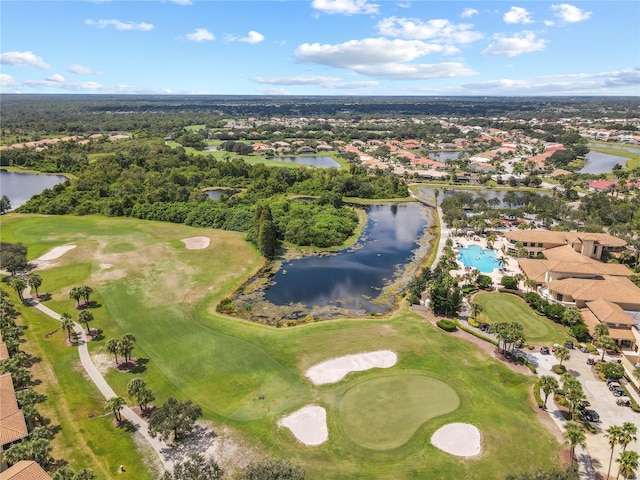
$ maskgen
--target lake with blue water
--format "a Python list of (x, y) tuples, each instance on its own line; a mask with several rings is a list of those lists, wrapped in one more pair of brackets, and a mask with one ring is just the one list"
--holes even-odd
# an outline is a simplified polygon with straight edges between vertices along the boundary
[(432, 211), (419, 203), (387, 204), (366, 206), (367, 222), (360, 238), (354, 246), (337, 252), (306, 256), (283, 261), (263, 288), (257, 288), (251, 284), (234, 301), (240, 309), (251, 309), (246, 315), (254, 320), (272, 322), (272, 318), (301, 320), (306, 317), (329, 318), (339, 316), (356, 316), (387, 313), (395, 308), (395, 296), (414, 275), (416, 269), (427, 255), (431, 247), (429, 241), (434, 237), (427, 229), (433, 224)]
[(287, 156), (285, 157), (276, 157), (272, 158), (272, 160), (295, 163), (312, 166), (328, 168), (332, 167), (336, 168), (340, 167), (340, 164), (332, 158), (327, 156)]
[(59, 175), (51, 175), (9, 172), (4, 170), (0, 170), (0, 194), (5, 195), (10, 199), (12, 210), (26, 203), (32, 196), (40, 193), (46, 189), (54, 188), (52, 187), (67, 180), (66, 177)]

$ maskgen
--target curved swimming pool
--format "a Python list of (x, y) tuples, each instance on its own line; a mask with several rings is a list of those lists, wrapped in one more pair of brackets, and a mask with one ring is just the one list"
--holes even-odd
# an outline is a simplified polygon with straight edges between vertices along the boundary
[(477, 245), (470, 245), (469, 247), (461, 248), (459, 250), (459, 260), (467, 267), (475, 268), (484, 273), (490, 273), (495, 269), (501, 268), (500, 262), (498, 260), (494, 251), (489, 249), (485, 249)]

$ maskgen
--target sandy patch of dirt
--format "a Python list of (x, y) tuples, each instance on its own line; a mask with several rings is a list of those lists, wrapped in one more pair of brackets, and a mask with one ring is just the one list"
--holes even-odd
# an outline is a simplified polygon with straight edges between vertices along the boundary
[(65, 245), (63, 246), (55, 247), (43, 255), (34, 260), (30, 262), (39, 268), (46, 268), (50, 263), (59, 258), (72, 249), (76, 248), (76, 245)]
[(279, 420), (278, 425), (289, 428), (293, 434), (299, 441), (308, 446), (314, 446), (322, 444), (328, 440), (328, 431), (326, 419), (326, 412), (323, 407), (308, 405)]
[(91, 357), (94, 364), (100, 373), (104, 376), (109, 369), (113, 367), (114, 361), (111, 354), (96, 354)]
[(437, 430), (431, 437), (431, 444), (444, 451), (453, 455), (467, 457), (472, 457), (478, 455), (481, 451), (481, 438), (480, 431), (474, 426), (470, 424), (460, 423), (453, 423), (444, 426)]
[(210, 238), (203, 236), (198, 236), (196, 237), (186, 238), (181, 240), (185, 245), (187, 250), (194, 250), (203, 249), (207, 248), (210, 244)]
[(387, 350), (349, 355), (332, 359), (318, 364), (308, 369), (305, 375), (316, 385), (320, 385), (338, 382), (348, 374), (352, 372), (363, 371), (375, 368), (389, 368), (393, 366), (397, 363), (397, 356), (394, 352)]

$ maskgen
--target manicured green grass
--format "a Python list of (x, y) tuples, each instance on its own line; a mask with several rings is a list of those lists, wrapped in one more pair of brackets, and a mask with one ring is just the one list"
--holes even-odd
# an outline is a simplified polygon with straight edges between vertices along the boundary
[(204, 130), (206, 129), (206, 125), (204, 124), (200, 124), (196, 125), (189, 125), (184, 127), (184, 129), (191, 132), (193, 131)]
[(357, 443), (365, 447), (377, 450), (397, 448), (407, 442), (423, 423), (431, 419), (456, 410), (459, 405), (459, 398), (455, 391), (447, 383), (424, 376), (410, 374), (381, 377), (359, 383), (346, 392), (340, 403), (339, 414), (345, 433)]
[(483, 293), (475, 296), (473, 300), (483, 306), (483, 312), (479, 318), (484, 317), (488, 323), (501, 322), (510, 322), (515, 321), (522, 324), (524, 328), (524, 332), (528, 343), (541, 344), (563, 343), (569, 336), (565, 334), (563, 327), (540, 315), (531, 310), (527, 304), (520, 298), (516, 296), (502, 293)]
[[(137, 220), (99, 217), (53, 217), (10, 214), (2, 217), (3, 240), (25, 242), (31, 259), (54, 246), (72, 243), (78, 246), (61, 257), (54, 268), (40, 271), (44, 283), (41, 290), (53, 294), (48, 304), (53, 310), (76, 312), (67, 291), (74, 285), (90, 285), (95, 291), (94, 327), (102, 330), (103, 338), (88, 345), (96, 360), (110, 360), (104, 344), (110, 338), (133, 332), (137, 340), (132, 356), (149, 360), (138, 373), (110, 371), (105, 375), (112, 386), (125, 399), (127, 381), (137, 376), (145, 379), (161, 403), (169, 396), (195, 401), (202, 406), (205, 418), (264, 454), (287, 457), (307, 470), (310, 479), (502, 478), (517, 464), (524, 470), (557, 465), (560, 446), (537, 418), (528, 393), (534, 378), (516, 374), (472, 345), (446, 334), (421, 317), (406, 311), (385, 319), (350, 319), (320, 322), (288, 329), (276, 329), (215, 314), (215, 303), (234, 289), (262, 264), (262, 260), (241, 234)], [(426, 420), (424, 416), (415, 421), (399, 415), (395, 421), (408, 424), (405, 439), (395, 436), (379, 449), (366, 448), (346, 433), (342, 420), (343, 399), (356, 384), (403, 377), (435, 379), (452, 387), (460, 401), (457, 409)], [(342, 355), (383, 349), (395, 351), (400, 359), (395, 367), (354, 373), (337, 384), (314, 387), (303, 374), (316, 363)], [(482, 431), (484, 453), (475, 460), (460, 460), (429, 445), (429, 438), (438, 428), (454, 421), (474, 424)], [(289, 429), (276, 426), (278, 419), (312, 402), (326, 408), (330, 439), (319, 447), (306, 447), (293, 438)], [(48, 340), (40, 333), (33, 337), (42, 349), (53, 344), (46, 361), (55, 366), (61, 398), (69, 405), (90, 402), (92, 387), (85, 382), (86, 391), (65, 375), (74, 372), (72, 352), (56, 334)], [(99, 456), (114, 440), (86, 427), (77, 428), (83, 440), (69, 446), (69, 456), (79, 455), (87, 449)], [(187, 250), (178, 240), (197, 235), (209, 235), (212, 244), (205, 250)], [(425, 390), (421, 386), (404, 406), (416, 412)], [(373, 389), (369, 397), (391, 395), (388, 390)], [(155, 478), (150, 473), (136, 478)]]

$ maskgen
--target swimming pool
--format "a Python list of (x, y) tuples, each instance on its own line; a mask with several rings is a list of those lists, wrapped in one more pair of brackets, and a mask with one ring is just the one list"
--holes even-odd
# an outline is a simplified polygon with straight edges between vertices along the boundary
[(493, 250), (485, 249), (476, 245), (470, 245), (469, 247), (461, 248), (459, 250), (459, 260), (467, 267), (476, 268), (483, 273), (490, 273), (495, 269), (501, 268), (500, 262), (498, 260), (494, 251)]

